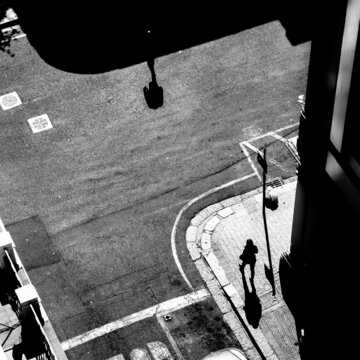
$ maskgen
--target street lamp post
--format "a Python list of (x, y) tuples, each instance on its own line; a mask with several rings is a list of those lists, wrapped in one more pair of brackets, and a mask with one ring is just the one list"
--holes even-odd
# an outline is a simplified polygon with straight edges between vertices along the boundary
[(276, 293), (275, 289), (275, 285), (273, 271), (272, 260), (271, 256), (269, 239), (267, 226), (266, 215), (265, 203), (266, 191), (266, 175), (267, 171), (266, 152), (266, 147), (264, 147), (262, 155), (260, 151), (258, 153), (257, 159), (259, 163), (263, 170), (263, 194), (262, 209), (264, 225), (265, 233), (267, 248), (269, 264), (269, 268), (264, 264), (265, 270), (265, 274), (272, 287), (272, 294), (274, 297)]

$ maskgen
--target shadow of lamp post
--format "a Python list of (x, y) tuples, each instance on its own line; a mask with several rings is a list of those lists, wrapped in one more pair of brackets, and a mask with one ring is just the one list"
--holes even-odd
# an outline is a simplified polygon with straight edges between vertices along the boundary
[(272, 260), (271, 256), (269, 239), (267, 226), (266, 215), (265, 203), (266, 199), (266, 177), (267, 171), (266, 152), (266, 148), (265, 146), (262, 154), (259, 150), (257, 156), (258, 163), (262, 167), (263, 171), (263, 194), (262, 209), (264, 225), (266, 240), (268, 256), (269, 264), (269, 268), (264, 264), (265, 270), (265, 274), (272, 287), (272, 294), (274, 297), (276, 293), (275, 289), (275, 285), (273, 271)]

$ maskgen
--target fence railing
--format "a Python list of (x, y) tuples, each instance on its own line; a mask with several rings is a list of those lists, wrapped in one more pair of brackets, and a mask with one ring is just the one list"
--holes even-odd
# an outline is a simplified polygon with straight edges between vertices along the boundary
[(33, 306), (30, 303), (31, 313), (40, 332), (42, 340), (43, 349), (43, 353), (38, 355), (36, 359), (43, 360), (41, 359), (52, 360), (57, 360), (57, 358), (53, 349), (44, 331), (40, 321)]

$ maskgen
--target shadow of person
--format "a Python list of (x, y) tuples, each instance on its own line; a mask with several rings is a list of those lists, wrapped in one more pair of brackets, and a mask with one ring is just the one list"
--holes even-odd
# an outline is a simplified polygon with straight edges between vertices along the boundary
[(239, 257), (242, 262), (242, 263), (239, 268), (240, 268), (241, 273), (243, 273), (246, 265), (250, 266), (251, 275), (251, 279), (254, 279), (255, 273), (256, 253), (258, 253), (258, 249), (256, 245), (255, 246), (252, 239), (247, 239), (246, 244), (242, 253)]
[(245, 292), (245, 307), (244, 307), (246, 318), (249, 324), (254, 328), (258, 328), (259, 324), (262, 314), (262, 306), (259, 297), (257, 296), (253, 278), (250, 279), (251, 287), (251, 293), (249, 290), (247, 282), (245, 276), (244, 272), (242, 270), (242, 279)]
[(147, 48), (148, 46), (147, 53), (147, 64), (150, 70), (151, 74), (151, 80), (148, 87), (143, 87), (144, 96), (147, 104), (149, 108), (156, 109), (163, 105), (163, 88), (157, 84), (155, 69), (154, 65), (155, 61), (154, 51), (155, 52), (154, 46), (155, 46), (153, 38), (154, 36), (149, 29), (148, 33)]

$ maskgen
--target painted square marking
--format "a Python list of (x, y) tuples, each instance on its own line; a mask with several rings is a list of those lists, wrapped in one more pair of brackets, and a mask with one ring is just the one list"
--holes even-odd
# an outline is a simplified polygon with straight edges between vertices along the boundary
[(53, 127), (47, 114), (44, 114), (39, 116), (31, 118), (27, 120), (34, 134), (35, 133), (36, 133), (53, 128)]
[(3, 110), (7, 110), (17, 106), (21, 105), (22, 103), (17, 93), (15, 92), (14, 92), (1, 96), (0, 97), (0, 104)]

